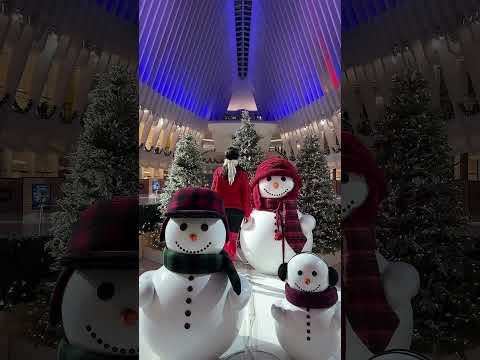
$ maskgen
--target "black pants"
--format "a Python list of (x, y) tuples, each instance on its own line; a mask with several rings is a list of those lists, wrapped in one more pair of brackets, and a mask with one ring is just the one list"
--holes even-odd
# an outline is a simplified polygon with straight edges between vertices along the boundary
[(225, 208), (228, 219), (229, 226), (229, 230), (230, 232), (239, 233), (242, 222), (244, 217), (244, 213), (242, 210), (235, 208)]

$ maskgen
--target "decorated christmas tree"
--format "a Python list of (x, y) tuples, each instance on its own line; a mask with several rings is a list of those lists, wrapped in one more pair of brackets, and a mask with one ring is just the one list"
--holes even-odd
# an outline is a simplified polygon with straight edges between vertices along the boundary
[(257, 133), (254, 125), (251, 120), (249, 113), (246, 109), (241, 112), (241, 127), (235, 132), (232, 145), (240, 150), (240, 156), (239, 165), (248, 172), (251, 177), (254, 175), (258, 165), (264, 160), (264, 155), (258, 143), (261, 137)]
[(160, 194), (159, 209), (162, 216), (165, 212), (168, 204), (173, 193), (182, 188), (193, 186), (203, 186), (203, 181), (202, 164), (203, 164), (201, 152), (192, 134), (188, 133), (177, 142), (173, 160), (169, 168), (165, 186), (162, 193)]
[(325, 154), (320, 151), (321, 145), (319, 137), (313, 133), (308, 133), (304, 140), (304, 145), (299, 152), (296, 163), (299, 173), (302, 178), (303, 184), (299, 199), (299, 205), (300, 211), (312, 215), (316, 220), (317, 224), (313, 232), (314, 244), (314, 251), (322, 253), (331, 253), (337, 251), (340, 247), (340, 241), (341, 237), (340, 226), (341, 219), (340, 214), (340, 204), (335, 201), (335, 194), (330, 177)]
[(391, 103), (386, 107), (385, 117), (377, 122), (374, 136), (379, 164), (383, 167), (390, 182), (390, 191), (380, 210), (377, 234), (382, 253), (392, 260), (400, 260), (410, 263), (416, 267), (421, 277), (421, 291), (413, 301), (415, 325), (414, 336), (417, 345), (429, 346), (428, 351), (457, 351), (461, 353), (471, 344), (472, 336), (477, 335), (480, 316), (479, 294), (480, 290), (477, 265), (466, 255), (473, 243), (467, 233), (467, 223), (459, 190), (453, 176), (454, 165), (451, 150), (448, 144), (446, 119), (442, 114), (431, 110), (430, 96), (425, 79), (419, 73), (409, 72), (393, 79)]
[(96, 200), (101, 199), (108, 199), (114, 196), (138, 196), (138, 121), (138, 104), (137, 77), (124, 66), (115, 66), (105, 73), (98, 77), (95, 87), (89, 95), (89, 104), (83, 119), (83, 128), (79, 138), (76, 151), (68, 157), (72, 165), (71, 172), (67, 177), (63, 187), (63, 196), (58, 202), (58, 211), (52, 215), (52, 226), (53, 239), (46, 244), (48, 250), (57, 260), (64, 252), (65, 246), (72, 234), (72, 227), (79, 219), (80, 213)]

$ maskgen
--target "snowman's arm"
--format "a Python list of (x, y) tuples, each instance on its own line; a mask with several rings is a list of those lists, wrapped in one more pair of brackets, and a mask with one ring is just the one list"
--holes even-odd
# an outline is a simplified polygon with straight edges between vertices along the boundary
[(233, 309), (240, 310), (244, 308), (248, 302), (251, 296), (252, 288), (250, 283), (243, 275), (239, 275), (241, 283), (241, 294), (237, 295), (231, 286), (228, 293), (228, 300), (232, 306)]
[(143, 307), (149, 305), (152, 301), (154, 297), (155, 292), (155, 288), (153, 282), (153, 276), (155, 271), (148, 271), (144, 273), (139, 277), (139, 307)]
[(409, 304), (412, 298), (417, 295), (420, 287), (420, 277), (418, 271), (411, 265), (404, 262), (394, 262), (389, 263), (382, 275), (383, 277), (383, 284), (387, 300), (393, 309), (397, 309), (403, 305)]
[(312, 232), (316, 225), (316, 221), (314, 217), (308, 214), (302, 214), (299, 210), (298, 212), (299, 220), (303, 231), (306, 232)]
[(280, 322), (285, 318), (287, 310), (279, 303), (275, 303), (271, 305), (271, 312), (272, 316), (276, 321)]
[(251, 215), (248, 219), (248, 222), (242, 222), (241, 227), (241, 231), (246, 231), (250, 230), (254, 227), (255, 223), (255, 221), (253, 217)]

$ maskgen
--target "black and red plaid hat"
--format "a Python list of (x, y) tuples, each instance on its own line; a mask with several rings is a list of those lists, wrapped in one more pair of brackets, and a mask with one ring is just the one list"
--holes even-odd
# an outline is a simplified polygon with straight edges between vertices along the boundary
[(67, 246), (66, 254), (61, 261), (66, 267), (80, 268), (138, 268), (138, 202), (137, 198), (116, 197), (110, 200), (101, 200), (94, 203), (82, 213), (79, 221), (74, 227), (72, 237)]
[(177, 191), (172, 195), (165, 214), (166, 218), (162, 226), (161, 237), (161, 241), (164, 241), (165, 226), (170, 218), (180, 217), (185, 218), (218, 218), (223, 221), (227, 230), (226, 242), (228, 239), (228, 224), (223, 201), (217, 193), (207, 188), (192, 187), (188, 187)]
[(58, 278), (55, 289), (51, 297), (49, 319), (50, 325), (56, 325), (61, 319), (61, 307), (64, 291), (75, 269), (138, 269), (138, 198), (116, 197), (110, 200), (101, 200), (94, 203), (81, 214), (79, 222), (74, 227), (72, 237), (67, 246), (66, 254), (62, 259), (62, 263), (65, 267)]

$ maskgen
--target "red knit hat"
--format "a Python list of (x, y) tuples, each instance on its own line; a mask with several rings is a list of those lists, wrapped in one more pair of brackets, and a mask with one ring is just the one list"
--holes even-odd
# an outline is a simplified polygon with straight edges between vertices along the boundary
[(353, 212), (344, 222), (355, 223), (363, 223), (370, 222), (375, 219), (379, 204), (384, 198), (386, 194), (386, 180), (383, 171), (378, 167), (371, 151), (353, 135), (347, 132), (342, 132), (342, 147), (341, 152), (342, 172), (353, 172), (364, 176), (369, 188), (369, 194), (364, 204)]
[(302, 180), (295, 166), (289, 161), (280, 157), (273, 157), (262, 162), (258, 167), (254, 178), (252, 181), (253, 197), (254, 205), (257, 209), (261, 207), (261, 198), (258, 183), (263, 179), (269, 176), (286, 176), (292, 178), (295, 186), (285, 197), (288, 199), (295, 199), (298, 197), (302, 184)]

